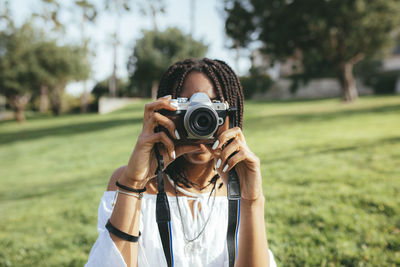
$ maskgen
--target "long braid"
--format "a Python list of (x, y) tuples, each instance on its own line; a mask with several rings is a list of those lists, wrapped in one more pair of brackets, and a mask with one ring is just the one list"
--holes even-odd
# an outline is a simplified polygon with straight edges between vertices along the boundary
[(211, 78), (211, 80), (214, 84), (215, 89), (216, 87), (216, 92), (218, 97), (221, 101), (225, 101), (225, 99), (224, 95), (222, 91), (222, 88), (220, 84), (219, 80), (216, 75), (212, 67), (214, 67), (214, 65), (211, 65), (211, 66), (207, 64), (208, 65), (205, 65), (206, 72), (207, 76), (210, 76)]
[[(238, 78), (231, 68), (224, 62), (219, 60), (213, 60), (206, 58), (201, 59), (187, 59), (176, 63), (169, 67), (160, 80), (157, 96), (158, 98), (167, 95), (172, 95), (173, 98), (179, 97), (186, 78), (192, 71), (198, 71), (204, 73), (212, 82), (216, 91), (217, 96), (219, 100), (228, 102), (229, 106), (236, 107), (236, 112), (234, 118), (234, 122), (238, 127), (242, 128), (243, 114), (243, 94), (242, 87)], [(185, 170), (185, 165), (186, 161), (183, 157), (179, 157), (168, 166), (165, 170), (174, 181), (177, 184), (188, 188), (197, 185), (188, 179)], [(216, 175), (211, 179), (210, 183), (215, 184), (220, 176)]]
[(237, 125), (241, 128), (242, 128), (243, 118), (244, 105), (243, 100), (244, 99), (243, 90), (238, 77), (237, 76), (233, 71), (225, 62), (217, 60), (221, 64), (222, 68), (226, 71), (227, 75), (231, 81), (230, 81), (232, 86), (236, 87), (237, 86), (236, 90), (233, 91), (237, 93), (235, 94), (230, 90), (227, 91), (227, 95), (228, 93), (232, 99), (232, 105), (236, 107), (237, 107), (238, 111), (236, 114), (236, 119)]

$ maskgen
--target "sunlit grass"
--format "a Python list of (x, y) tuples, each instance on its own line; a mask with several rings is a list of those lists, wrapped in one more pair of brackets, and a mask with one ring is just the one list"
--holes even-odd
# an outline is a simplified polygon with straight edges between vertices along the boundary
[[(400, 262), (400, 97), (365, 97), (351, 105), (346, 105), (334, 99), (326, 100), (291, 102), (263, 102), (251, 101), (246, 103), (244, 133), (249, 146), (261, 158), (266, 200), (265, 216), (270, 247), (280, 266), (397, 266)], [(57, 117), (32, 115), (23, 126), (11, 121), (0, 123), (0, 266), (81, 266), (86, 262), (90, 249), (96, 238), (97, 213), (98, 203), (113, 170), (127, 162), (141, 128), (144, 100), (119, 111), (106, 115), (68, 115)]]

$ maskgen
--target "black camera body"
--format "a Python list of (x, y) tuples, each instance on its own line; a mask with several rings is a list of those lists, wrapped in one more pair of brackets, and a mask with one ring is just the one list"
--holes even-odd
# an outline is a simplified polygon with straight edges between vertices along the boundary
[[(199, 143), (208, 144), (213, 143), (220, 127), (226, 124), (229, 117), (237, 109), (233, 108), (230, 108), (227, 102), (223, 103), (217, 100), (211, 101), (207, 94), (203, 93), (195, 93), (189, 98), (179, 98), (170, 100), (173, 105), (177, 107), (176, 111), (164, 110), (159, 111), (161, 114), (169, 118), (174, 122), (180, 137), (179, 141), (175, 139), (175, 143), (182, 144), (188, 144)], [(169, 135), (168, 131), (164, 127), (160, 127), (160, 130), (164, 131)]]

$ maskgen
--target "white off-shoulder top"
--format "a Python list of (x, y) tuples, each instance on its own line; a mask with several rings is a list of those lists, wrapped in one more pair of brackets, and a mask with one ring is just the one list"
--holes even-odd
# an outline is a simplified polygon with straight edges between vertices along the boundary
[[(195, 267), (199, 266), (216, 267), (222, 267), (229, 266), (228, 261), (228, 252), (226, 243), (226, 239), (228, 216), (228, 202), (226, 197), (218, 196), (209, 198), (209, 194), (205, 193), (196, 198), (181, 196), (178, 197), (180, 212), (179, 212), (176, 197), (168, 197), (171, 213), (172, 239), (174, 255), (174, 267)], [(155, 217), (156, 211), (156, 195), (146, 194), (142, 197), (141, 210), (140, 227), (141, 236), (138, 243), (138, 267), (158, 267), (167, 266)], [(108, 266), (119, 267), (126, 266), (124, 259), (112, 240), (105, 226), (112, 213), (115, 191), (105, 191), (101, 200), (98, 212), (98, 223), (97, 227), (99, 235), (90, 252), (89, 259), (85, 266), (90, 267)], [(183, 228), (187, 239), (191, 239), (197, 236), (199, 232), (203, 229), (204, 225), (208, 218), (210, 218), (203, 232), (197, 240), (188, 244), (185, 240)], [(269, 254), (270, 266), (273, 267), (277, 266), (271, 251), (265, 252)], [(189, 205), (188, 200), (194, 200), (193, 216)], [(201, 207), (199, 210), (199, 203)]]

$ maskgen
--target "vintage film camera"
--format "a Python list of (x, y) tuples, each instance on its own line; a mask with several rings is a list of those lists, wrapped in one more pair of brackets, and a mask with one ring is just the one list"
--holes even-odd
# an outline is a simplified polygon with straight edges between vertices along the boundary
[[(158, 111), (163, 115), (166, 116), (174, 122), (180, 137), (180, 140), (175, 140), (175, 144), (190, 144), (197, 143), (210, 144), (214, 142), (219, 128), (224, 125), (228, 128), (234, 127), (232, 126), (233, 119), (229, 119), (227, 118), (232, 117), (237, 108), (231, 107), (230, 108), (228, 103), (223, 103), (216, 100), (211, 101), (207, 94), (203, 93), (195, 93), (189, 98), (179, 98), (169, 100), (173, 103), (176, 103), (177, 111), (163, 110)], [(170, 136), (168, 132), (164, 127), (161, 127), (157, 130), (163, 130)], [(228, 122), (228, 126), (224, 124)]]

